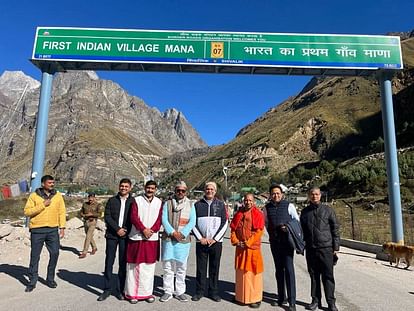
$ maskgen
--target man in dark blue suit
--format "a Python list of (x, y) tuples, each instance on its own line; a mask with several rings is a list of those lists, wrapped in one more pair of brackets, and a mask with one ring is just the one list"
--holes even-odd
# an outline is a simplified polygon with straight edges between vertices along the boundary
[(114, 294), (119, 300), (123, 300), (124, 298), (122, 293), (125, 285), (126, 271), (126, 246), (128, 233), (130, 229), (129, 215), (129, 211), (133, 198), (130, 194), (132, 184), (130, 179), (125, 178), (120, 181), (118, 194), (108, 200), (105, 209), (104, 217), (107, 229), (105, 234), (106, 242), (106, 252), (104, 278), (104, 290), (97, 300), (102, 301), (109, 297), (112, 291), (111, 284), (113, 266), (116, 256), (116, 252), (118, 247), (119, 265), (118, 271), (119, 287)]
[(296, 283), (294, 265), (294, 247), (290, 244), (289, 239), (288, 223), (294, 220), (299, 221), (299, 217), (296, 210), (295, 206), (291, 203), (284, 199), (283, 189), (281, 185), (273, 184), (269, 187), (270, 201), (265, 205), (264, 212), (267, 230), (269, 234), (269, 240), (276, 271), (275, 275), (277, 283), (278, 298), (277, 302), (272, 302), (273, 306), (277, 305), (282, 306), (285, 302), (285, 287), (287, 292), (289, 306), (288, 311), (296, 311)]

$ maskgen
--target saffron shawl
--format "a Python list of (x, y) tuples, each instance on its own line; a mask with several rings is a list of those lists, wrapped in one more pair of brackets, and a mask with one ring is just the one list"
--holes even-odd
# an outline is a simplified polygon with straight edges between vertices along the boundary
[[(263, 215), (261, 211), (255, 206), (254, 205), (251, 209), (252, 217), (252, 231), (261, 230), (263, 230), (265, 224)], [(231, 230), (235, 231), (240, 221), (242, 220), (243, 216), (244, 210), (240, 210), (236, 212), (235, 216), (234, 216), (230, 225)]]

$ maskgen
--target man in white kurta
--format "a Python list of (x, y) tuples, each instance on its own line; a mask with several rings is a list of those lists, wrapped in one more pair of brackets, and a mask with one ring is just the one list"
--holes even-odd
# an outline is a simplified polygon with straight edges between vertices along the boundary
[(134, 304), (141, 300), (145, 300), (150, 303), (154, 302), (153, 289), (155, 266), (156, 261), (159, 260), (160, 251), (159, 245), (158, 232), (161, 226), (162, 202), (159, 198), (155, 197), (157, 186), (156, 181), (148, 181), (145, 185), (145, 194), (137, 197), (131, 205), (130, 219), (132, 226), (129, 236), (126, 258), (127, 258), (127, 274), (125, 288), (125, 296), (130, 302)]
[[(195, 225), (196, 215), (194, 205), (186, 196), (187, 186), (182, 180), (175, 186), (175, 196), (164, 203), (162, 218), (162, 223), (164, 227), (164, 232), (162, 236), (162, 258), (164, 274), (163, 281), (164, 294), (160, 299), (161, 303), (170, 300), (173, 296), (178, 300), (182, 302), (189, 301), (185, 294), (186, 288), (185, 280), (187, 267), (187, 261), (191, 245), (190, 237), (190, 233)], [(175, 277), (175, 291), (174, 288), (174, 275)]]

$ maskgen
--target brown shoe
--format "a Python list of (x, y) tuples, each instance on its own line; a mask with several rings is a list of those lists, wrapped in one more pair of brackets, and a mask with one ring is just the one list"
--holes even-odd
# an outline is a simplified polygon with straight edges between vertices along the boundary
[(78, 258), (81, 259), (85, 258), (87, 255), (86, 253), (81, 253)]
[(93, 249), (92, 248), (91, 255), (93, 255), (97, 252), (97, 248)]

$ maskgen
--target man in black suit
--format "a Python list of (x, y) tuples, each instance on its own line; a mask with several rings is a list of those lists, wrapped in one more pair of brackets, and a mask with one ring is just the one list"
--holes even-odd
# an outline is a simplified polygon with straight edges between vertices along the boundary
[(130, 229), (129, 214), (130, 205), (134, 199), (130, 194), (132, 184), (130, 179), (125, 178), (120, 181), (118, 194), (109, 199), (105, 208), (104, 218), (107, 227), (105, 236), (106, 240), (106, 252), (104, 278), (104, 290), (97, 300), (102, 301), (109, 297), (111, 293), (111, 281), (114, 261), (115, 261), (117, 248), (118, 248), (119, 264), (118, 272), (119, 286), (116, 291), (115, 295), (119, 300), (123, 300), (124, 298), (122, 293), (125, 285), (126, 271), (126, 246), (128, 233)]
[(312, 301), (306, 308), (310, 310), (322, 309), (321, 304), (321, 279), (324, 288), (325, 298), (328, 304), (328, 311), (337, 311), (335, 294), (334, 265), (334, 257), (337, 261), (337, 253), (340, 247), (340, 239), (339, 226), (334, 209), (326, 205), (321, 203), (321, 190), (317, 187), (312, 187), (308, 193), (308, 197), (310, 204), (302, 211), (300, 219), (303, 231), (303, 234), (306, 246), (306, 258), (308, 270), (311, 280), (311, 293)]

